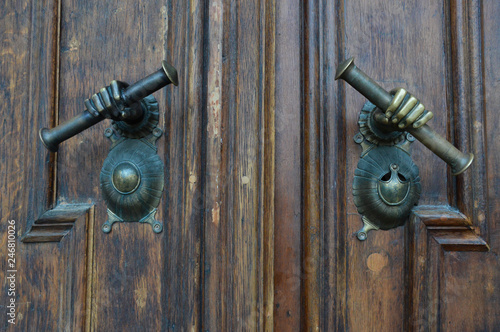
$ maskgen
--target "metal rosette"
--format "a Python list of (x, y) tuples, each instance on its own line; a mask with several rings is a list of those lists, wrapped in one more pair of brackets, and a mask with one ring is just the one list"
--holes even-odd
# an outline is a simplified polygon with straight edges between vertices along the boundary
[(158, 104), (155, 98), (151, 95), (146, 97), (141, 100), (141, 104), (144, 110), (144, 115), (141, 121), (137, 123), (130, 124), (124, 121), (113, 121), (112, 125), (114, 129), (120, 136), (130, 138), (134, 138), (136, 139), (145, 137), (152, 133), (156, 127), (159, 121), (159, 109)]
[(374, 225), (379, 228), (385, 230), (397, 227), (403, 224), (420, 197), (421, 187), (418, 167), (413, 162), (409, 154), (400, 147), (380, 146), (368, 152), (368, 153), (360, 159), (354, 174), (353, 188), (354, 202), (359, 212)]
[(108, 208), (120, 221), (141, 222), (150, 222), (143, 220), (147, 217), (158, 207), (162, 194), (164, 186), (164, 166), (153, 145), (141, 139), (125, 139), (118, 142), (111, 150), (102, 167), (100, 178), (100, 184), (103, 196)]
[(375, 145), (395, 145), (400, 143), (404, 141), (405, 137), (404, 132), (396, 131), (384, 132), (379, 129), (374, 122), (373, 113), (377, 108), (375, 105), (368, 101), (364, 105), (360, 112), (358, 122), (359, 127), (361, 133), (367, 141)]

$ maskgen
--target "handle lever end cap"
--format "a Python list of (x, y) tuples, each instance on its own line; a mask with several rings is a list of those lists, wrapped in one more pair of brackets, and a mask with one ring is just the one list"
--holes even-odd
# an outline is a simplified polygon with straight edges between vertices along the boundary
[(351, 65), (354, 61), (354, 57), (352, 57), (348, 59), (339, 64), (336, 70), (335, 80), (338, 80), (343, 74)]
[(39, 131), (39, 136), (41, 141), (48, 150), (52, 152), (57, 152), (58, 150), (58, 144), (55, 144), (51, 142), (50, 137), (50, 130), (47, 128), (41, 128)]
[(455, 176), (456, 176), (466, 171), (472, 163), (474, 159), (474, 155), (473, 153), (469, 153), (468, 158), (464, 158), (462, 163), (459, 164), (454, 167), (452, 167), (452, 175)]
[(178, 75), (177, 71), (174, 67), (164, 60), (162, 62), (162, 67), (165, 73), (171, 82), (176, 86), (178, 86)]

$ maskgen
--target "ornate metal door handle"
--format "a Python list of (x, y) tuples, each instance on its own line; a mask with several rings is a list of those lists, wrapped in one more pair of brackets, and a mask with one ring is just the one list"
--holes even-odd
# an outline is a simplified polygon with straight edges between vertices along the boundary
[[(475, 156), (471, 153), (467, 155), (461, 152), (427, 125), (418, 128), (408, 127), (406, 130), (410, 133), (451, 167), (452, 171), (452, 175), (458, 175), (465, 171), (471, 164)], [(381, 110), (386, 111), (394, 97), (386, 91), (361, 70), (354, 65), (354, 59), (353, 57), (339, 64), (336, 73), (336, 79), (342, 78)]]
[(106, 118), (113, 119), (112, 127), (106, 129), (104, 135), (112, 141), (111, 148), (102, 168), (100, 176), (100, 185), (103, 197), (107, 205), (108, 219), (102, 226), (102, 230), (108, 234), (111, 230), (114, 222), (138, 222), (151, 224), (154, 232), (158, 233), (162, 231), (163, 227), (161, 223), (155, 219), (156, 212), (164, 187), (164, 166), (157, 153), (155, 143), (163, 131), (157, 127), (159, 116), (158, 105), (156, 99), (151, 94), (171, 83), (178, 85), (177, 70), (172, 66), (163, 60), (161, 69), (130, 86), (124, 82), (113, 81), (109, 87), (104, 88), (85, 101), (87, 110), (74, 118), (52, 129), (42, 128), (40, 132), (40, 138), (44, 145), (52, 152), (56, 152), (60, 143)]
[[(418, 167), (413, 163), (410, 154), (410, 145), (416, 138), (450, 166), (453, 175), (461, 174), (470, 166), (474, 158), (473, 154), (464, 154), (424, 123), (433, 117), (416, 99), (401, 88), (393, 97), (362, 71), (354, 65), (354, 58), (350, 58), (337, 66), (336, 79), (343, 79), (369, 100), (360, 112), (359, 121), (360, 132), (353, 138), (362, 148), (361, 158), (356, 169), (353, 184), (354, 201), (364, 225), (357, 233), (358, 240), (367, 239), (367, 232), (371, 230), (395, 228), (403, 224), (418, 201), (421, 189)], [(401, 120), (399, 126), (394, 125)]]
[[(45, 147), (52, 152), (57, 152), (60, 143), (70, 138), (105, 119), (104, 115), (99, 113), (93, 114), (86, 110), (79, 115), (70, 120), (51, 129), (44, 128), (40, 129), (39, 134), (41, 140)], [(178, 86), (178, 78), (176, 69), (165, 61), (163, 61), (161, 69), (126, 88), (122, 93), (121, 98), (124, 106), (129, 106), (138, 102), (145, 97), (166, 86), (171, 83)], [(126, 112), (114, 120), (125, 120), (129, 123), (139, 122), (144, 117), (139, 107), (139, 112), (128, 118)]]

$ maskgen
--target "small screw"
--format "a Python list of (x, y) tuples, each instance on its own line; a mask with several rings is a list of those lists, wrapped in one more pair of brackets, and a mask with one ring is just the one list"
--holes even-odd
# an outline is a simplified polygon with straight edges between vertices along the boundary
[(160, 137), (161, 136), (163, 132), (160, 128), (156, 127), (153, 131), (153, 135), (156, 137)]
[(400, 167), (396, 164), (391, 164), (391, 168), (394, 170), (396, 170)]
[(153, 226), (153, 231), (156, 233), (160, 233), (162, 231), (162, 227), (161, 224), (158, 223)]
[(106, 128), (104, 132), (104, 135), (108, 138), (112, 136), (113, 134), (113, 132), (112, 128)]
[(415, 141), (415, 137), (409, 133), (407, 133), (406, 136), (407, 140), (411, 142)]
[(364, 138), (362, 134), (361, 133), (357, 133), (354, 137), (354, 139), (355, 143), (359, 144), (363, 142)]
[(109, 231), (111, 230), (109, 225), (108, 224), (104, 224), (102, 227), (103, 232), (107, 233), (111, 232)]
[(361, 241), (363, 241), (367, 239), (367, 234), (364, 232), (359, 232), (356, 234), (358, 239)]

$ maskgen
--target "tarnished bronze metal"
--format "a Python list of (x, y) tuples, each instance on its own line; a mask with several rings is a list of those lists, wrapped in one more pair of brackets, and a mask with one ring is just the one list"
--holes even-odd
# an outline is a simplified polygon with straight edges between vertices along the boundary
[(157, 140), (162, 134), (162, 130), (157, 127), (159, 120), (159, 112), (157, 100), (150, 94), (171, 83), (178, 85), (177, 70), (163, 60), (162, 68), (132, 85), (123, 82), (115, 81), (85, 101), (86, 110), (78, 116), (50, 130), (43, 127), (40, 131), (40, 138), (45, 146), (51, 151), (56, 152), (60, 143), (106, 118), (113, 119), (112, 127), (105, 130), (104, 135), (113, 142), (100, 174), (100, 182), (103, 198), (107, 205), (108, 218), (101, 228), (106, 233), (110, 233), (114, 222), (138, 222), (151, 224), (154, 232), (158, 233), (162, 231), (163, 227), (161, 223), (154, 218), (164, 189), (164, 166), (158, 154), (155, 144)]
[(391, 229), (403, 225), (420, 196), (421, 188), (418, 168), (405, 150), (397, 146), (380, 146), (369, 151), (359, 162), (355, 174), (353, 185), (354, 202), (359, 212), (373, 225), (384, 230)]
[[(162, 68), (123, 90), (120, 97), (124, 105), (130, 106), (147, 96), (171, 83), (178, 86), (178, 78), (176, 69), (165, 61), (162, 61)], [(39, 135), (42, 142), (49, 151), (56, 152), (60, 143), (70, 138), (84, 130), (105, 119), (104, 115), (99, 113), (91, 114), (87, 109), (79, 115), (70, 120), (51, 129), (43, 128), (39, 131)], [(143, 112), (140, 112), (131, 119), (125, 114), (121, 114), (122, 117), (114, 120), (125, 120), (128, 122), (140, 122), (143, 117)], [(141, 107), (139, 110), (143, 110)]]
[(124, 161), (114, 166), (111, 178), (111, 182), (114, 188), (118, 193), (123, 194), (130, 194), (134, 192), (139, 186), (141, 182), (141, 174), (136, 164), (129, 161)]
[[(403, 129), (410, 133), (450, 166), (453, 175), (458, 175), (465, 171), (471, 164), (474, 158), (473, 153), (467, 154), (463, 153), (425, 124), (419, 128), (412, 126)], [(380, 109), (385, 112), (390, 107), (393, 96), (386, 91), (362, 71), (354, 65), (354, 58), (350, 58), (339, 65), (336, 72), (336, 79), (343, 79)], [(418, 119), (414, 126), (418, 126), (421, 124)], [(425, 117), (423, 121), (428, 120)]]
[(58, 152), (58, 145), (62, 142), (74, 136), (84, 130), (98, 123), (105, 118), (101, 116), (95, 116), (91, 114), (85, 110), (79, 115), (62, 124), (55, 127), (51, 129), (45, 128), (40, 128), (39, 135), (40, 139), (44, 145), (49, 151), (54, 152)]
[(390, 173), (386, 173), (378, 182), (378, 193), (383, 202), (388, 205), (391, 206), (401, 205), (408, 196), (411, 188), (410, 183), (399, 171), (399, 165), (394, 163), (390, 165)]
[(354, 173), (353, 188), (354, 203), (362, 216), (363, 226), (356, 234), (359, 240), (366, 240), (368, 231), (377, 229), (387, 230), (403, 225), (420, 196), (421, 188), (418, 168), (413, 162), (410, 155), (410, 146), (414, 139), (410, 134), (397, 131), (385, 131), (380, 129), (378, 124), (374, 119), (374, 115), (379, 110), (370, 102), (366, 102), (361, 111), (358, 123), (361, 131), (354, 136), (354, 141), (362, 147), (361, 158)]
[[(145, 133), (144, 137), (137, 138), (136, 134), (127, 132), (128, 128), (133, 131), (133, 127), (124, 127), (119, 131), (107, 127), (104, 134), (113, 142), (108, 155), (104, 162), (100, 176), (101, 192), (108, 209), (108, 218), (101, 229), (106, 233), (111, 232), (114, 222), (138, 222), (151, 224), (154, 232), (158, 233), (162, 231), (163, 227), (161, 223), (155, 219), (156, 210), (159, 204), (164, 187), (164, 166), (158, 154), (155, 143), (162, 134), (162, 130), (149, 122), (139, 132)], [(144, 105), (145, 115), (150, 118), (152, 114), (158, 114), (158, 104), (153, 96), (147, 96), (141, 101)]]

